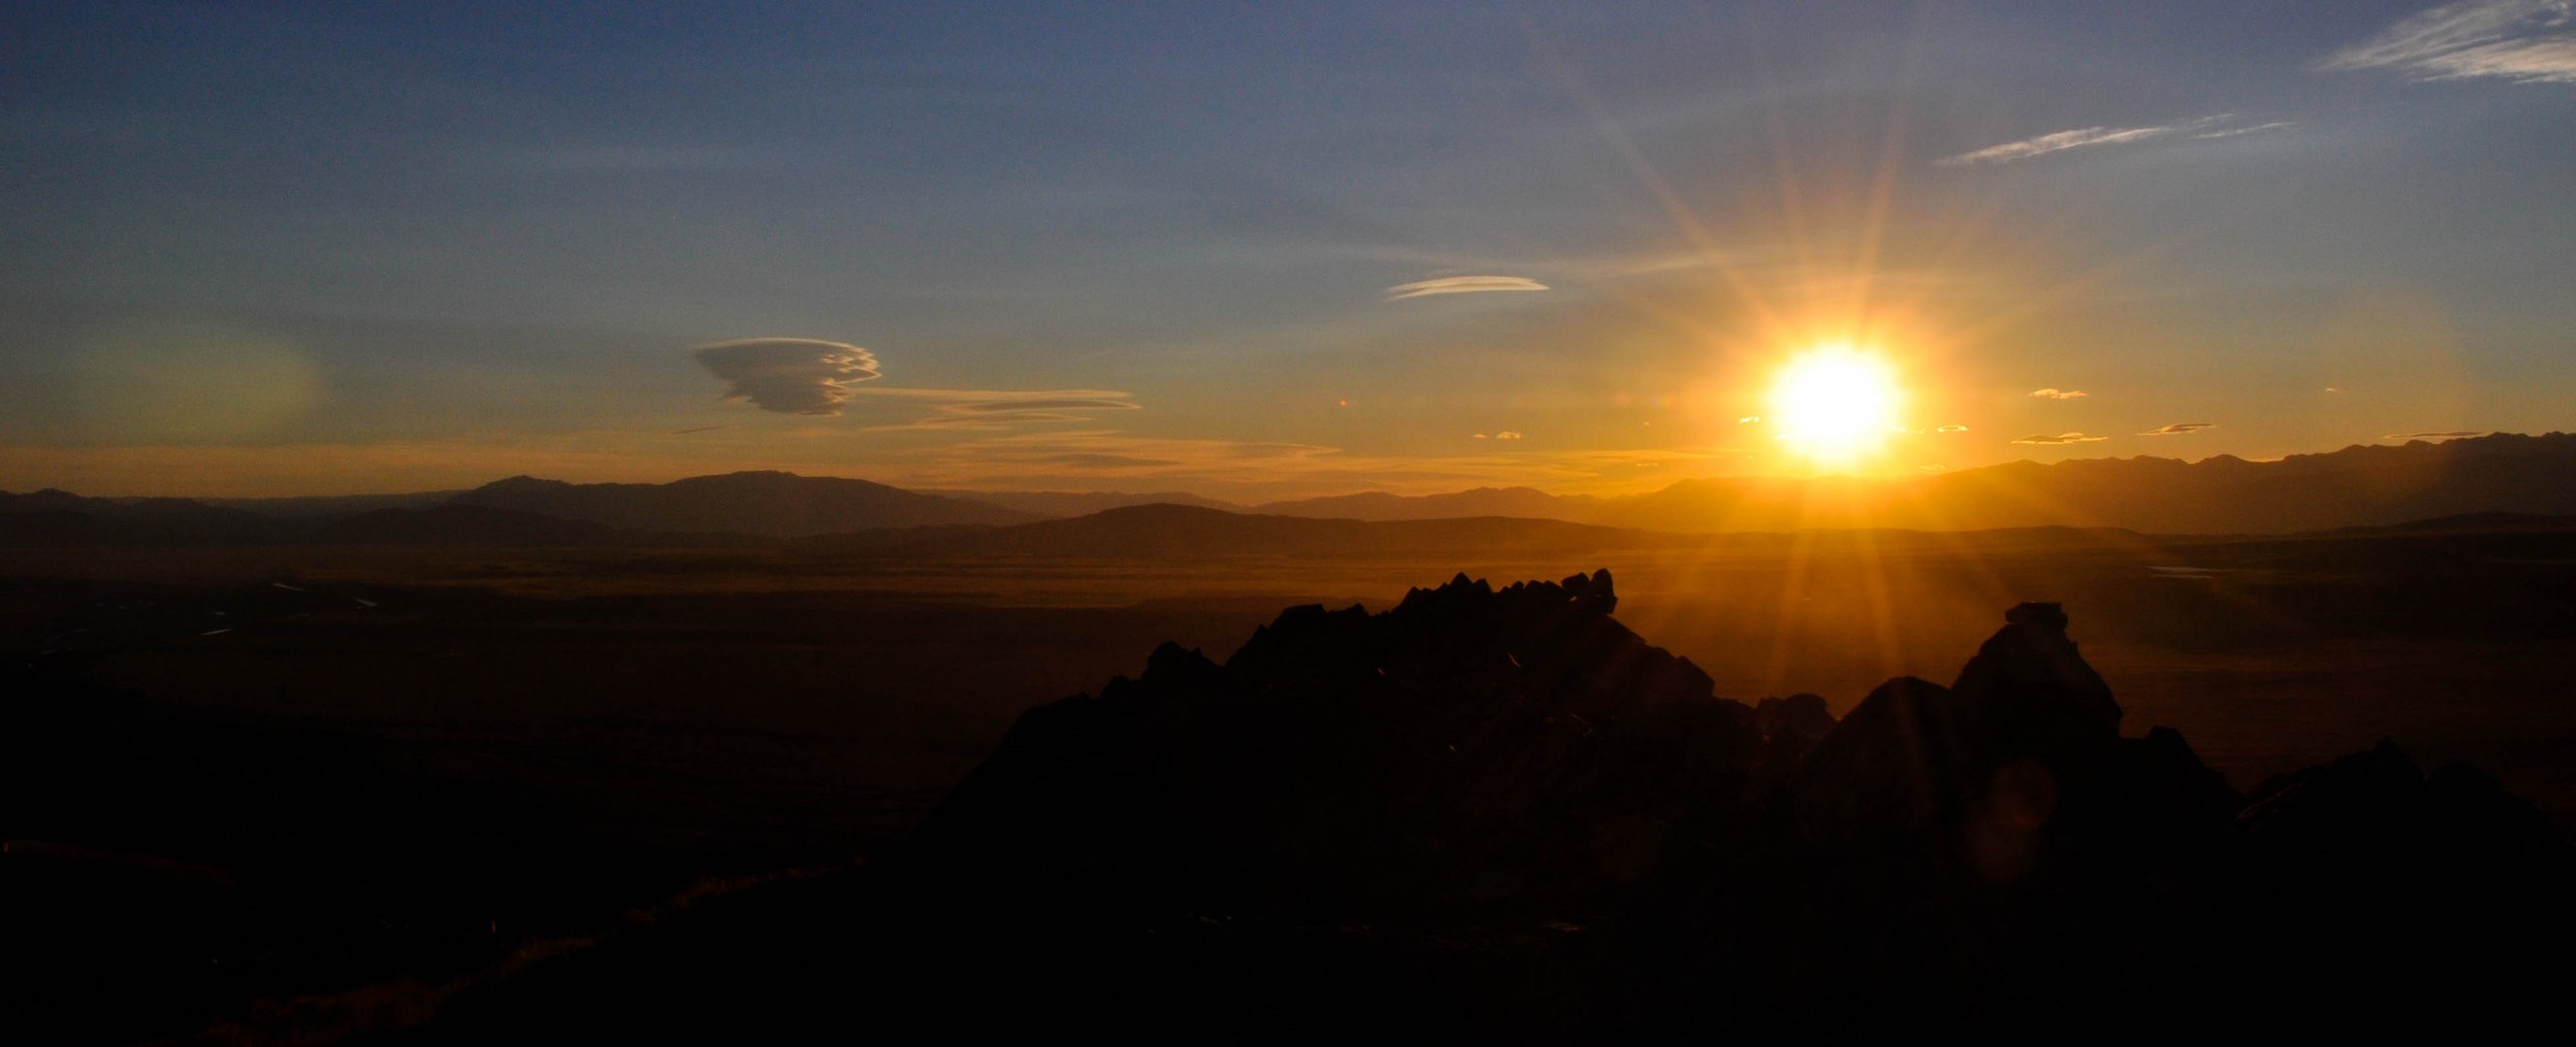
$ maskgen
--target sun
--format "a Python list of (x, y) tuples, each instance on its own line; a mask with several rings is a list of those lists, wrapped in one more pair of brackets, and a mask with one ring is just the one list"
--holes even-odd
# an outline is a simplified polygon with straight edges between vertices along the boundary
[(1808, 349), (1789, 360), (1780, 371), (1770, 394), (1770, 419), (1780, 438), (1819, 466), (1850, 466), (1874, 455), (1891, 433), (1900, 430), (1902, 398), (1893, 366), (1881, 355), (1845, 344), (1827, 344)]

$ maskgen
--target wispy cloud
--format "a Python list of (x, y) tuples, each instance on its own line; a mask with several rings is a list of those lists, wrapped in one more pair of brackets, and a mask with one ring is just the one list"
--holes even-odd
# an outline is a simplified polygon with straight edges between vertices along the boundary
[(1958, 433), (1970, 431), (1966, 425), (1951, 424), (1939, 426), (1935, 431), (1937, 433)]
[(1385, 299), (1390, 302), (1439, 295), (1490, 292), (1513, 292), (1548, 291), (1549, 287), (1534, 280), (1516, 276), (1472, 275), (1439, 278), (1387, 287), (1383, 292)]
[(908, 420), (873, 426), (867, 431), (926, 429), (1000, 430), (1024, 423), (1088, 421), (1098, 412), (1134, 410), (1140, 407), (1125, 391), (1090, 389), (1004, 390), (918, 388), (861, 385), (881, 377), (880, 363), (870, 351), (843, 343), (801, 338), (755, 338), (696, 347), (692, 355), (711, 372), (730, 384), (724, 398), (747, 400), (763, 410), (796, 415), (838, 416), (851, 401), (861, 397), (914, 403), (929, 409)]
[(2371, 39), (2328, 56), (2316, 65), (2321, 70), (2397, 69), (2427, 81), (2492, 77), (2520, 83), (2576, 83), (2576, 0), (2465, 0), (2425, 11), (2400, 21)]
[(1937, 159), (1936, 166), (1952, 167), (2004, 163), (2078, 149), (2141, 142), (2181, 135), (2196, 139), (2212, 139), (2288, 128), (2293, 125), (2283, 120), (2243, 126), (2230, 126), (2237, 114), (2223, 113), (2170, 124), (2124, 128), (2092, 127), (2057, 131)]
[(1110, 390), (1079, 389), (1002, 391), (996, 390), (879, 387), (860, 390), (858, 396), (915, 402), (930, 407), (929, 412), (913, 419), (869, 427), (870, 432), (929, 430), (1002, 431), (1021, 424), (1093, 421), (1098, 413), (1141, 409), (1128, 393)]
[(2215, 423), (2199, 422), (2185, 422), (2166, 425), (2138, 434), (2144, 436), (2179, 435), (2192, 433), (2215, 427)]
[(2031, 391), (2028, 395), (2034, 398), (2054, 400), (2064, 400), (2089, 397), (2085, 390), (2063, 390), (2052, 387), (2047, 387)]
[(2013, 444), (2044, 445), (2054, 445), (2104, 441), (2108, 437), (2092, 436), (2079, 432), (2071, 432), (2056, 435), (2034, 434), (2013, 440)]
[(2477, 437), (2491, 435), (2486, 431), (2450, 431), (2448, 432), (2425, 432), (2383, 435), (2382, 440), (2442, 440)]
[(802, 338), (756, 338), (704, 345), (693, 350), (698, 363), (729, 384), (725, 399), (745, 399), (761, 409), (779, 413), (828, 416), (841, 414), (841, 404), (855, 394), (857, 384), (881, 377), (877, 360), (868, 350), (847, 344)]
[(2289, 121), (2273, 121), (2247, 126), (2226, 128), (2193, 134), (2192, 138), (2198, 140), (2221, 139), (2257, 133), (2289, 129), (2297, 125)]

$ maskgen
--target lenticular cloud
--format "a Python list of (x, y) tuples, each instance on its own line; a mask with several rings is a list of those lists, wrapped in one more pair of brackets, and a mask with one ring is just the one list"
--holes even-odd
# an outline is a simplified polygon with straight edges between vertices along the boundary
[(857, 384), (880, 377), (877, 360), (869, 351), (852, 345), (812, 339), (760, 338), (717, 343), (697, 348), (694, 357), (713, 374), (729, 383), (725, 398), (747, 400), (761, 409), (789, 415), (840, 415), (842, 404), (856, 393)]

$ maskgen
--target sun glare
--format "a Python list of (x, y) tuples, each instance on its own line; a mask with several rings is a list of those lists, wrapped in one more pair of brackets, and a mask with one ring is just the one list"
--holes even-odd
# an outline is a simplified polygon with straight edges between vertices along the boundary
[(1819, 466), (1851, 466), (1872, 456), (1892, 432), (1900, 428), (1901, 397), (1892, 366), (1879, 354), (1837, 344), (1814, 347), (1795, 356), (1781, 369), (1770, 396), (1770, 416), (1782, 439)]

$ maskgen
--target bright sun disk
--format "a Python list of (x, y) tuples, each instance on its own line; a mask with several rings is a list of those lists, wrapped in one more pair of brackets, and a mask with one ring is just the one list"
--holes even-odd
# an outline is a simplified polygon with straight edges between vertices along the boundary
[(1892, 366), (1880, 355), (1844, 345), (1825, 345), (1800, 353), (1783, 367), (1770, 394), (1770, 416), (1782, 439), (1820, 465), (1850, 465), (1874, 453), (1889, 433), (1901, 428), (1899, 414), (1902, 400)]

